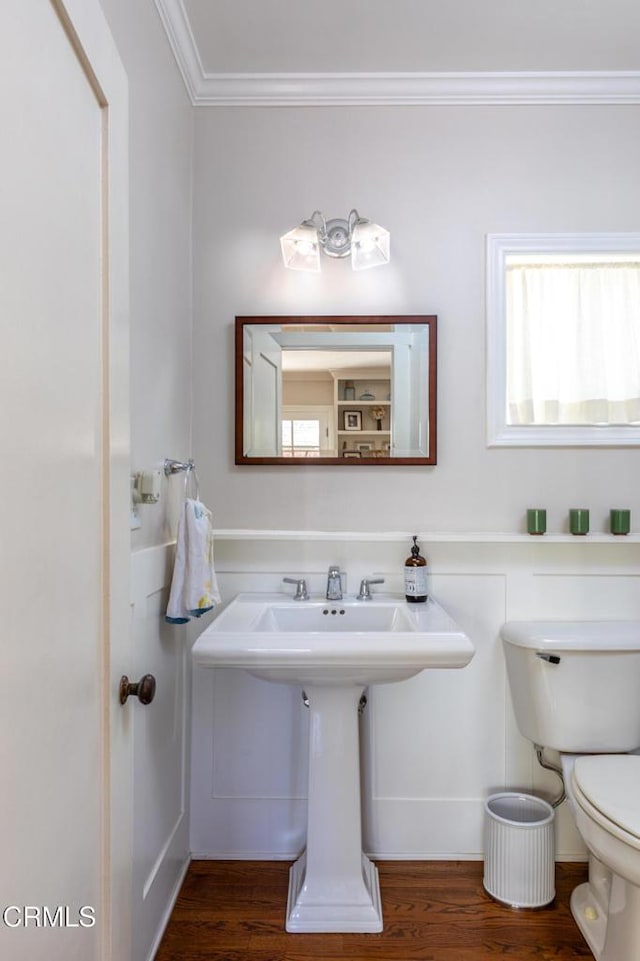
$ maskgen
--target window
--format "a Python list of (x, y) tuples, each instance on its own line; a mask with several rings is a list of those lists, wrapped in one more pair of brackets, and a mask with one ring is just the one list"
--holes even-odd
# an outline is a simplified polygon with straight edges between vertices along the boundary
[(282, 434), (283, 456), (319, 456), (320, 448), (320, 422), (316, 419), (282, 419)]
[(487, 398), (488, 442), (490, 446), (581, 445), (640, 445), (640, 234), (586, 235), (489, 235), (487, 249)]
[(297, 408), (283, 407), (282, 416), (282, 456), (311, 457), (325, 456), (334, 452), (330, 450), (332, 439), (330, 428), (330, 416), (332, 412), (332, 408), (310, 406)]

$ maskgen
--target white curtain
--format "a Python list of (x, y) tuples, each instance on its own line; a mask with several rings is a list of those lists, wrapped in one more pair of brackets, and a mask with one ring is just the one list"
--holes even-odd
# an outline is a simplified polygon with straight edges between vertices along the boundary
[(515, 424), (624, 424), (640, 422), (640, 262), (594, 263), (574, 264), (510, 264), (506, 270), (508, 423)]

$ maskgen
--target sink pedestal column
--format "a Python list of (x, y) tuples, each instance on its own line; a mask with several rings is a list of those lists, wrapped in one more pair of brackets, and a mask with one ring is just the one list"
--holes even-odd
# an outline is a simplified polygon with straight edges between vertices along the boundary
[(305, 688), (310, 704), (308, 816), (306, 852), (293, 864), (290, 872), (286, 930), (290, 932), (380, 932), (383, 928), (377, 867), (362, 853), (358, 707), (364, 686), (308, 684)]

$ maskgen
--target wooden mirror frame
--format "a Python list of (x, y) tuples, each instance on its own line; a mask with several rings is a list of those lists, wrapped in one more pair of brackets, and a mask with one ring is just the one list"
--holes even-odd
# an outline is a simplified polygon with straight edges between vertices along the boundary
[[(434, 466), (437, 462), (437, 317), (433, 315), (276, 315), (272, 316), (239, 316), (235, 318), (235, 465), (308, 466), (374, 466), (383, 467), (409, 465)], [(244, 368), (243, 359), (245, 326), (276, 325), (307, 325), (343, 324), (351, 326), (366, 325), (423, 325), (427, 327), (429, 340), (428, 373), (428, 450), (426, 456), (388, 457), (316, 457), (248, 456), (244, 455)]]

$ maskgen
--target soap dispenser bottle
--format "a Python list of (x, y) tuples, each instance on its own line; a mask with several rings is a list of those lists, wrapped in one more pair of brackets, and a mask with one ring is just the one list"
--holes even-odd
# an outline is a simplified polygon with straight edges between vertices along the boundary
[(405, 594), (407, 602), (426, 602), (427, 598), (427, 574), (428, 568), (426, 559), (420, 553), (420, 549), (417, 543), (417, 536), (413, 536), (413, 545), (411, 549), (411, 554), (405, 562), (404, 572)]

